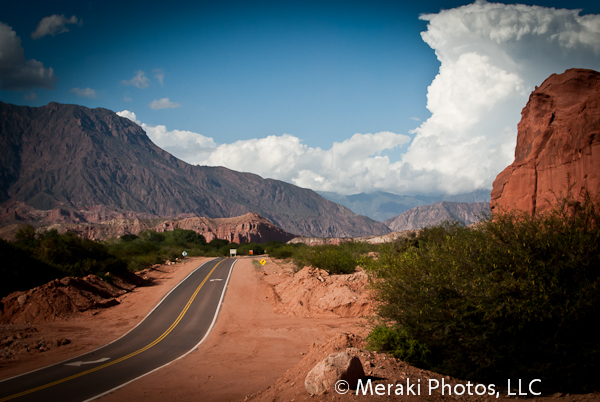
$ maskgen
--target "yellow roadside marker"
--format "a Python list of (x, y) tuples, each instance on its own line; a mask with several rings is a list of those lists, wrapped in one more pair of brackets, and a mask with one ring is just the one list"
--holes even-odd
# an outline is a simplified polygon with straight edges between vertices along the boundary
[(261, 265), (265, 265), (266, 264), (266, 260), (265, 259), (261, 259), (260, 262)]

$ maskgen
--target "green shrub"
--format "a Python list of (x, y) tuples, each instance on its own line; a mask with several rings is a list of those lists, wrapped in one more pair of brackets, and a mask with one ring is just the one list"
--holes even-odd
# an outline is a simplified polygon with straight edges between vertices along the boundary
[(286, 244), (278, 247), (272, 247), (268, 250), (270, 258), (271, 257), (279, 259), (288, 259), (293, 258), (299, 249), (307, 246), (303, 244)]
[(31, 226), (26, 226), (18, 231), (14, 244), (6, 242), (0, 243), (2, 254), (4, 261), (1, 268), (3, 280), (2, 293), (6, 294), (16, 290), (25, 290), (64, 276), (85, 276), (91, 274), (102, 276), (108, 272), (115, 274), (123, 273), (126, 269), (127, 265), (126, 261), (110, 253), (108, 248), (104, 244), (86, 239), (79, 238), (75, 233), (69, 232), (61, 235), (54, 229), (41, 234), (37, 235)]
[(140, 233), (139, 232), (139, 237), (144, 240), (149, 242), (158, 243), (162, 243), (166, 238), (165, 234), (161, 233), (148, 229)]
[(417, 236), (416, 244), (400, 247), (388, 246), (377, 261), (372, 261), (369, 268), (375, 274), (374, 288), (377, 299), (380, 303), (377, 314), (405, 339), (416, 341), (430, 351), (428, 361), (432, 368), (442, 373), (479, 381), (504, 381), (508, 378), (541, 379), (547, 387), (569, 386), (575, 388), (598, 383), (594, 373), (600, 372), (600, 339), (595, 328), (600, 318), (600, 203), (589, 199), (578, 207), (578, 213), (570, 213), (566, 201), (550, 213), (533, 216), (512, 212), (497, 214), (484, 220), (477, 231), (450, 225), (432, 228), (426, 236)]
[(181, 246), (196, 245), (202, 245), (206, 244), (205, 238), (201, 235), (192, 230), (176, 229), (175, 230), (164, 233), (165, 241), (169, 243)]
[(253, 255), (259, 255), (264, 254), (264, 248), (260, 245), (250, 242), (252, 243), (247, 243), (240, 245), (237, 249), (237, 254), (240, 255), (250, 255), (249, 251), (251, 250), (253, 251)]
[(376, 351), (387, 351), (395, 357), (401, 359), (410, 364), (426, 368), (429, 368), (429, 358), (430, 352), (428, 348), (412, 337), (404, 330), (399, 328), (392, 328), (380, 325), (373, 329), (367, 338), (367, 348)]
[(43, 284), (55, 279), (64, 277), (66, 274), (57, 267), (34, 258), (30, 250), (25, 250), (13, 244), (0, 239), (0, 255), (2, 255), (2, 264), (0, 264), (0, 299), (9, 294), (15, 291), (24, 291)]
[(120, 240), (123, 242), (129, 242), (139, 238), (138, 236), (131, 234), (126, 234), (122, 236), (121, 235)]
[(323, 269), (330, 274), (347, 274), (355, 271), (357, 265), (357, 261), (350, 253), (346, 252), (341, 247), (332, 245), (323, 245), (321, 246), (314, 246), (309, 249), (305, 258), (311, 266)]

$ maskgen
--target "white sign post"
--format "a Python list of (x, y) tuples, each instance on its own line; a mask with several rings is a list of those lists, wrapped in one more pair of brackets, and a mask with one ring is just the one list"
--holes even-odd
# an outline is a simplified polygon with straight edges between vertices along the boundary
[(230, 249), (230, 257), (236, 257), (237, 253), (237, 249)]

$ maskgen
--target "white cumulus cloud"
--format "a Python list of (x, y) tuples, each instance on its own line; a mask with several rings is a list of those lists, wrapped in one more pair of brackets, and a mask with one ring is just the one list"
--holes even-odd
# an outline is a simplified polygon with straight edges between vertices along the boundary
[(157, 110), (157, 109), (174, 108), (180, 107), (181, 105), (180, 103), (172, 102), (167, 98), (160, 98), (162, 99), (152, 101), (148, 106), (152, 109)]
[(57, 79), (52, 68), (45, 68), (42, 62), (32, 59), (26, 59), (20, 38), (12, 28), (8, 25), (0, 22), (0, 89), (11, 90), (25, 90), (36, 87), (47, 89), (54, 89), (54, 83)]
[(47, 35), (51, 35), (54, 36), (61, 33), (67, 32), (70, 30), (65, 26), (68, 24), (75, 24), (79, 26), (82, 26), (82, 21), (78, 19), (75, 15), (67, 19), (64, 15), (60, 15), (54, 14), (54, 15), (43, 18), (39, 23), (35, 31), (31, 35), (32, 39), (39, 39)]
[(191, 164), (199, 164), (205, 161), (217, 147), (217, 145), (212, 138), (203, 136), (203, 135), (188, 131), (176, 130), (168, 131), (164, 125), (150, 126), (138, 120), (134, 112), (124, 110), (116, 114), (120, 116), (127, 118), (142, 127), (149, 137), (155, 144), (178, 158), (183, 160)]
[(140, 70), (138, 70), (135, 76), (130, 80), (123, 80), (120, 82), (124, 85), (129, 86), (134, 86), (138, 88), (143, 89), (149, 87), (149, 80), (146, 76), (144, 71)]
[(238, 141), (230, 144), (217, 144), (212, 138), (188, 131), (168, 130), (164, 125), (150, 126), (139, 121), (133, 112), (126, 110), (116, 113), (133, 121), (142, 127), (155, 144), (179, 158), (191, 164), (215, 166), (224, 166), (234, 170), (254, 173), (266, 178), (273, 178), (293, 183), (299, 186), (317, 190), (342, 192), (348, 194), (379, 189), (389, 191), (394, 186), (399, 175), (383, 152), (402, 146), (410, 141), (410, 136), (388, 132), (369, 134), (356, 134), (343, 142), (335, 143), (327, 150), (309, 147), (298, 138), (290, 134)]
[(419, 17), (428, 22), (427, 30), (421, 34), (423, 39), (434, 51), (441, 64), (439, 72), (428, 89), (427, 107), (433, 115), (413, 131), (415, 138), (400, 163), (403, 183), (410, 179), (428, 182), (434, 190), (445, 193), (455, 193), (471, 191), (477, 188), (490, 188), (497, 174), (513, 161), (516, 141), (516, 126), (531, 91), (553, 73), (561, 73), (573, 67), (600, 69), (600, 15), (581, 16), (580, 11), (521, 5), (508, 5), (478, 1), (472, 4)]
[[(189, 163), (227, 167), (235, 170), (255, 173), (267, 178), (275, 178), (313, 189), (348, 194), (381, 190), (399, 194), (455, 194), (490, 188), (497, 174), (513, 161), (517, 123), (531, 91), (553, 73), (561, 73), (570, 68), (588, 68), (600, 70), (600, 15), (580, 15), (580, 11), (521, 5), (508, 5), (478, 1), (472, 4), (419, 17), (429, 23), (421, 38), (432, 48), (441, 64), (437, 75), (427, 90), (427, 107), (432, 115), (412, 131), (413, 137), (389, 132), (370, 134), (355, 134), (345, 141), (333, 143), (330, 149), (313, 148), (289, 134), (244, 140), (228, 144), (216, 144), (213, 139), (187, 131), (169, 131), (163, 126), (151, 127), (139, 122), (156, 144)], [(393, 161), (388, 157), (393, 154), (400, 154)]]
[(299, 186), (324, 191), (333, 191), (349, 194), (366, 191), (387, 190), (394, 187), (398, 175), (387, 156), (382, 155), (385, 151), (392, 150), (409, 142), (411, 137), (390, 132), (381, 132), (373, 134), (355, 134), (350, 138), (342, 142), (334, 142), (330, 149), (313, 148), (303, 144), (299, 138), (288, 134), (280, 136), (268, 136), (264, 138), (239, 141), (229, 144), (219, 145), (210, 155), (203, 164), (214, 166), (225, 166), (235, 170), (255, 173), (263, 177), (277, 179), (293, 183)]
[(97, 95), (95, 90), (90, 88), (80, 88), (76, 87), (68, 91), (74, 93), (81, 97), (92, 99), (96, 99)]

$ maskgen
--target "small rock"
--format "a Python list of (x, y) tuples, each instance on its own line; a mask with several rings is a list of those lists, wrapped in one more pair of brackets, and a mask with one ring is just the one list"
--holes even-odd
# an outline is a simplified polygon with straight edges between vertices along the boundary
[(18, 302), (20, 307), (23, 307), (27, 300), (28, 296), (26, 294), (22, 294), (24, 295), (20, 295), (17, 299), (17, 303)]
[(344, 380), (348, 382), (349, 386), (353, 389), (356, 387), (358, 380), (365, 377), (365, 375), (362, 364), (359, 358), (351, 355), (346, 352), (339, 352), (331, 354), (321, 362), (316, 365), (308, 374), (305, 380), (305, 387), (311, 395), (321, 395), (328, 391), (332, 392), (337, 381)]
[(71, 343), (71, 341), (65, 338), (62, 338), (58, 340), (57, 339), (56, 343), (55, 343), (57, 347), (60, 346), (66, 345)]

